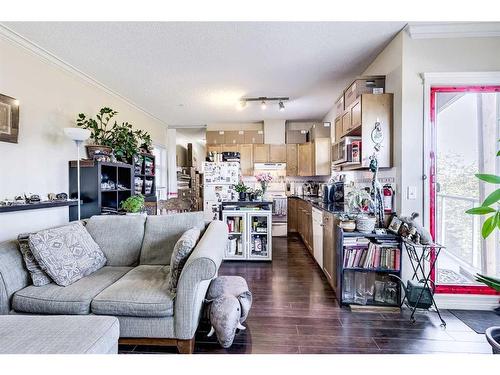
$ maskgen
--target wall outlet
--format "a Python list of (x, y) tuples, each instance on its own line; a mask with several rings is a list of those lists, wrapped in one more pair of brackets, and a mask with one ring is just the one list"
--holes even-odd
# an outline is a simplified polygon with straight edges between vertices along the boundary
[(407, 189), (407, 199), (409, 200), (413, 200), (417, 199), (417, 187), (415, 186), (408, 186)]

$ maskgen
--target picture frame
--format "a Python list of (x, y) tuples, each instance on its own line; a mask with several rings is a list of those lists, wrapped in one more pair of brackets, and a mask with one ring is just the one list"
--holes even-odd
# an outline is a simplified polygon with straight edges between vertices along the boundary
[(388, 231), (393, 233), (398, 234), (401, 226), (403, 222), (395, 215), (391, 218), (391, 220), (387, 229)]
[(18, 143), (19, 125), (19, 102), (14, 98), (4, 95), (0, 94), (0, 141), (12, 143)]

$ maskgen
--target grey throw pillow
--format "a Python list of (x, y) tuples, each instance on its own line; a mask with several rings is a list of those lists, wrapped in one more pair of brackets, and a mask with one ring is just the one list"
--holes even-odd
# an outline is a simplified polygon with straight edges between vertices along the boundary
[(168, 278), (167, 291), (173, 296), (175, 296), (177, 288), (178, 281), (183, 268), (186, 262), (194, 248), (200, 235), (200, 229), (196, 228), (192, 228), (183, 233), (183, 234), (176, 243), (171, 257), (170, 270)]
[(32, 252), (29, 246), (29, 234), (21, 234), (18, 236), (18, 240), (21, 253), (26, 266), (29, 272), (34, 286), (41, 286), (46, 285), (51, 283), (52, 281), (48, 275), (44, 272), (34, 257)]
[(106, 258), (104, 254), (85, 228), (79, 221), (65, 226), (41, 231), (29, 236), (29, 243), (32, 253), (42, 269), (60, 286), (67, 286), (82, 278), (91, 274), (104, 266), (106, 262)]

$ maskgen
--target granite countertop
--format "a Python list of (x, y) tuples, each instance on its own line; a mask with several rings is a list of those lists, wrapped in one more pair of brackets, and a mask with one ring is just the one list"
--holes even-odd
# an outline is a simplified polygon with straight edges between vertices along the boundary
[(322, 198), (314, 196), (302, 196), (292, 195), (288, 197), (298, 198), (305, 201), (311, 203), (312, 206), (321, 210), (336, 214), (341, 214), (347, 212), (345, 203), (336, 204), (334, 203), (327, 203), (323, 202)]

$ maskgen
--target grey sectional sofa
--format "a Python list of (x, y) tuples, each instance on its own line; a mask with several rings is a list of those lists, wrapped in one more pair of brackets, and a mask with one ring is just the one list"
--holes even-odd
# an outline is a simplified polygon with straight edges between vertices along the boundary
[[(24, 265), (17, 241), (8, 241), (0, 244), (0, 314), (37, 314), (80, 315), (90, 314), (116, 316), (120, 325), (120, 342), (125, 344), (176, 345), (181, 353), (191, 353), (194, 348), (194, 337), (198, 324), (206, 291), (211, 280), (216, 277), (227, 241), (227, 227), (222, 221), (214, 221), (206, 225), (201, 212), (158, 216), (94, 216), (87, 221), (86, 228), (107, 257), (106, 266), (66, 287), (59, 286), (54, 283), (39, 287), (31, 285), (31, 279)], [(200, 239), (181, 272), (176, 296), (173, 298), (165, 291), (171, 253), (176, 242), (185, 231), (194, 226), (203, 230)]]

